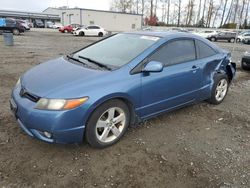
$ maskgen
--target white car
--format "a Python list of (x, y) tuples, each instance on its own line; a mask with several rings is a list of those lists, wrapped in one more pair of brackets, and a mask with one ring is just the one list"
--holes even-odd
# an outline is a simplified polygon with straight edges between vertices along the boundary
[(242, 39), (242, 43), (246, 44), (250, 44), (250, 33), (249, 33), (245, 35), (244, 36)]
[(29, 22), (26, 20), (18, 20), (21, 25), (26, 29), (24, 30), (30, 30)]
[(237, 38), (237, 42), (241, 42), (245, 37), (250, 35), (250, 31), (247, 31), (240, 33)]
[(194, 33), (195, 34), (200, 36), (204, 38), (208, 38), (213, 35), (215, 35), (219, 32), (218, 31), (212, 30), (206, 30), (202, 31)]
[(106, 32), (105, 29), (99, 26), (95, 25), (89, 25), (91, 26), (84, 27), (74, 31), (73, 34), (76, 36), (97, 36), (102, 37), (106, 35), (107, 34), (107, 30)]
[(53, 29), (58, 29), (63, 26), (62, 25), (61, 23), (54, 23), (52, 26)]

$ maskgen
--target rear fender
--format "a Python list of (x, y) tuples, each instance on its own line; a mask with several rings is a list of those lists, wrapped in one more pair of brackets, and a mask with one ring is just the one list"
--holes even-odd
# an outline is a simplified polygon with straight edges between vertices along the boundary
[(229, 58), (228, 56), (226, 57), (218, 63), (217, 67), (216, 68), (213, 77), (216, 74), (225, 74), (227, 75), (230, 82), (231, 82), (234, 77), (236, 73), (236, 64), (232, 62), (231, 63), (231, 58)]

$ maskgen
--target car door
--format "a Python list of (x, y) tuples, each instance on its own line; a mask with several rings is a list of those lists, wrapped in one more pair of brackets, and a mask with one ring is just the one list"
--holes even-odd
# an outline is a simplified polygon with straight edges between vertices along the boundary
[(100, 28), (97, 26), (93, 26), (92, 35), (94, 36), (98, 36), (99, 30)]
[(95, 36), (95, 26), (88, 26), (86, 31), (86, 35), (91, 36)]
[(85, 30), (84, 32), (86, 36), (91, 36), (92, 32), (92, 27), (94, 26), (88, 26)]
[(194, 40), (190, 39), (179, 39), (168, 42), (161, 47), (154, 53), (148, 58), (148, 62), (153, 61), (158, 61), (162, 63), (164, 67), (162, 72), (154, 73), (142, 73), (142, 87), (141, 108), (139, 112), (142, 117), (150, 117), (150, 116), (161, 112), (179, 107), (186, 104), (194, 102), (197, 96), (198, 91), (201, 86), (201, 71), (199, 67), (199, 62), (196, 58), (196, 53)]

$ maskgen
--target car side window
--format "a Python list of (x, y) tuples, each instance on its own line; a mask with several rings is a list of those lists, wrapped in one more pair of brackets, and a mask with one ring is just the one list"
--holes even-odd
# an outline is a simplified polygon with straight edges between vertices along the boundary
[(196, 45), (197, 53), (198, 58), (200, 59), (212, 56), (216, 54), (216, 51), (212, 48), (203, 42), (199, 40), (195, 40)]
[(156, 51), (153, 55), (150, 56), (149, 60), (152, 61), (158, 61), (164, 64), (164, 66), (168, 66), (171, 65), (185, 62), (192, 61), (196, 59), (196, 54), (195, 49), (194, 40), (186, 39), (179, 39), (181, 40), (177, 40), (169, 42)]

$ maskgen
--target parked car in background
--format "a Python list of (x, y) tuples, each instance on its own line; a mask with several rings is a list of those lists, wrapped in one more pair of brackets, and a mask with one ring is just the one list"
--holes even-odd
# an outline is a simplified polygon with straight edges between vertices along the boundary
[(25, 29), (26, 30), (30, 30), (30, 26), (28, 21), (19, 19), (16, 19), (17, 23), (18, 21), (20, 25), (21, 24)]
[(69, 25), (60, 27), (59, 30), (60, 32), (65, 33), (71, 33), (72, 32), (74, 28), (80, 27), (80, 24), (71, 24)]
[(59, 23), (55, 22), (52, 26), (53, 29), (58, 29), (62, 27), (63, 27), (61, 23)]
[(197, 32), (193, 33), (195, 34), (202, 37), (207, 39), (214, 35), (217, 35), (218, 33), (218, 31), (212, 30), (204, 30), (202, 31)]
[(242, 40), (244, 37), (245, 36), (249, 36), (250, 32), (250, 30), (246, 30), (248, 31), (244, 31), (240, 33), (237, 37), (237, 42), (242, 42)]
[(42, 20), (40, 19), (35, 19), (33, 25), (34, 23), (34, 27), (37, 28), (44, 28), (45, 26)]
[(249, 52), (245, 52), (243, 56), (241, 61), (241, 65), (242, 69), (246, 70), (250, 70), (250, 50)]
[(249, 34), (245, 34), (243, 38), (242, 39), (242, 43), (246, 44), (250, 44), (250, 32)]
[(219, 33), (212, 35), (206, 38), (214, 42), (217, 41), (223, 41), (234, 42), (236, 37), (236, 32), (219, 32)]
[(102, 37), (107, 34), (107, 30), (106, 32), (105, 29), (97, 25), (89, 25), (91, 26), (84, 27), (73, 32), (74, 35), (77, 36), (97, 36)]
[(0, 18), (0, 30), (3, 31), (7, 31), (11, 32), (15, 35), (19, 35), (19, 34), (24, 32), (25, 30), (25, 29), (21, 24), (21, 23), (14, 19), (10, 18)]
[(73, 53), (41, 64), (29, 70), (21, 76), (11, 94), (10, 105), (20, 127), (30, 136), (51, 143), (81, 143), (85, 138), (92, 147), (103, 148), (115, 144), (125, 133), (130, 124), (151, 118), (163, 113), (205, 100), (213, 104), (219, 104), (223, 101), (227, 94), (229, 86), (235, 74), (235, 64), (230, 61), (231, 57), (230, 53), (218, 47), (204, 38), (184, 32), (150, 32), (143, 31), (137, 32), (120, 33), (99, 41)]
[(46, 23), (46, 27), (49, 28), (53, 28), (54, 23), (51, 21), (47, 21)]
[(87, 27), (83, 25), (78, 26), (80, 27), (73, 28), (72, 32), (71, 32), (73, 35), (74, 31)]

